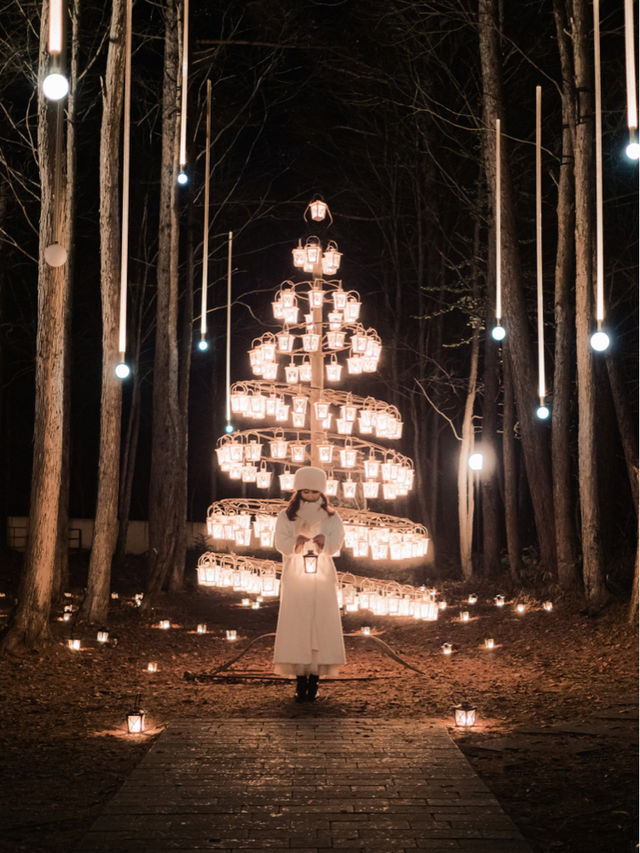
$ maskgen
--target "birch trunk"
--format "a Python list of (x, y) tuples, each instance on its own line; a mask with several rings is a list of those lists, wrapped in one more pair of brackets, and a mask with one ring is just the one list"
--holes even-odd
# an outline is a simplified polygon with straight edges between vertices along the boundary
[(595, 385), (593, 353), (589, 343), (593, 311), (594, 189), (594, 128), (593, 69), (589, 60), (589, 35), (588, 8), (585, 0), (572, 0), (573, 12), (573, 50), (577, 103), (574, 162), (576, 216), (575, 233), (576, 255), (576, 309), (578, 405), (578, 448), (579, 498), (581, 518), (582, 577), (588, 610), (593, 613), (599, 610), (606, 598), (602, 560), (601, 530), (598, 494), (596, 428), (595, 417)]
[(91, 622), (106, 622), (110, 598), (111, 565), (118, 533), (118, 504), (122, 391), (121, 381), (114, 375), (119, 359), (118, 335), (120, 274), (120, 142), (122, 122), (125, 57), (125, 0), (113, 0), (100, 140), (100, 251), (101, 273), (102, 353), (99, 465), (94, 533), (89, 566), (87, 591), (80, 615)]
[[(56, 163), (56, 137), (61, 140), (64, 117), (64, 104), (46, 102), (40, 89), (38, 95), (38, 150), (41, 198), (39, 233), (38, 298), (35, 374), (35, 410), (29, 528), (18, 602), (1, 645), (3, 652), (14, 652), (38, 646), (50, 636), (49, 621), (56, 552), (62, 459), (65, 330), (65, 317), (68, 299), (67, 266), (51, 267), (44, 260), (44, 249), (54, 241), (66, 245), (66, 207), (65, 193), (59, 190), (65, 186), (64, 149), (60, 150)], [(48, 61), (47, 47), (49, 6), (44, 1), (40, 26), (40, 37), (38, 79), (43, 80)], [(55, 198), (56, 185), (59, 197)]]

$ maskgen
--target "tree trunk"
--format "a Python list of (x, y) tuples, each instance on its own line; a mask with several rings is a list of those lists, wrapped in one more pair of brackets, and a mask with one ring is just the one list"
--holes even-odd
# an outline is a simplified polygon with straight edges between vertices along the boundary
[(503, 441), (504, 492), (505, 524), (510, 576), (513, 583), (519, 584), (522, 572), (521, 545), (519, 528), (518, 499), (518, 471), (516, 443), (514, 432), (515, 424), (514, 395), (510, 361), (506, 354), (503, 360)]
[(554, 0), (554, 14), (562, 74), (562, 114), (563, 118), (562, 151), (558, 180), (557, 217), (557, 242), (555, 268), (555, 334), (552, 421), (552, 466), (558, 583), (565, 591), (579, 587), (579, 575), (576, 562), (577, 544), (573, 513), (574, 501), (571, 471), (570, 431), (572, 386), (571, 371), (572, 323), (571, 288), (574, 265), (573, 255), (574, 243), (575, 211), (573, 203), (573, 143), (575, 136), (575, 114), (573, 96), (573, 69), (568, 41), (566, 15), (563, 0)]
[(87, 592), (80, 615), (91, 622), (103, 622), (107, 619), (110, 597), (111, 566), (118, 530), (118, 489), (119, 483), (122, 386), (114, 372), (119, 360), (118, 331), (120, 296), (120, 217), (119, 213), (120, 141), (122, 121), (125, 56), (125, 1), (113, 0), (100, 141), (100, 230), (102, 331), (102, 356), (99, 467), (94, 533), (89, 566)]
[(476, 394), (479, 347), (479, 331), (476, 326), (473, 330), (471, 346), (471, 354), (469, 376), (462, 427), (462, 435), (458, 465), (458, 509), (461, 571), (465, 580), (469, 580), (473, 575), (472, 546), (473, 542), (474, 495), (474, 480), (475, 474), (469, 469), (468, 462), (469, 456), (473, 452), (474, 438), (473, 412)]
[[(509, 339), (508, 356), (512, 361), (512, 373), (521, 429), (523, 453), (532, 500), (541, 560), (547, 570), (555, 571), (556, 560), (555, 555), (554, 519), (549, 459), (543, 427), (535, 416), (537, 398), (530, 330), (526, 310), (520, 263), (513, 195), (506, 149), (506, 139), (503, 135), (501, 164), (502, 236), (502, 260), (505, 328)], [(479, 29), (483, 92), (483, 108), (486, 137), (485, 152), (487, 186), (490, 187), (493, 209), (495, 213), (495, 120), (504, 115), (497, 21), (497, 0), (479, 0)]]
[[(65, 324), (68, 296), (67, 266), (51, 267), (44, 261), (45, 248), (56, 241), (66, 246), (66, 206), (64, 148), (55, 144), (63, 139), (62, 128), (64, 105), (46, 102), (40, 89), (38, 95), (38, 147), (41, 193), (39, 240), (37, 333), (36, 337), (34, 446), (28, 535), (19, 598), (1, 646), (3, 651), (13, 652), (37, 646), (50, 637), (49, 620), (56, 548), (62, 460)], [(48, 3), (44, 2), (41, 16), (38, 80), (43, 80), (48, 61)]]
[(639, 499), (638, 478), (638, 440), (637, 429), (629, 405), (629, 396), (624, 387), (618, 364), (610, 352), (605, 356), (610, 388), (616, 414), (619, 432), (624, 454), (629, 482), (636, 518), (638, 517), (638, 503)]
[(173, 566), (170, 579), (170, 590), (179, 590), (183, 587), (186, 561), (187, 541), (186, 532), (188, 489), (188, 443), (190, 374), (193, 345), (193, 322), (194, 316), (193, 283), (195, 273), (193, 231), (193, 206), (188, 202), (187, 213), (187, 272), (184, 292), (182, 334), (180, 357), (180, 377), (179, 400), (180, 414), (179, 457), (178, 461), (175, 529), (177, 539)]
[(587, 5), (585, 0), (573, 0), (573, 49), (577, 103), (574, 166), (576, 215), (575, 235), (576, 253), (576, 307), (578, 406), (578, 460), (583, 568), (583, 584), (589, 612), (599, 610), (607, 596), (604, 581), (602, 558), (600, 515), (598, 497), (596, 424), (595, 419), (595, 382), (592, 350), (590, 346), (590, 331), (593, 315), (593, 268), (594, 227), (593, 216), (594, 186), (593, 152), (594, 146), (594, 127), (593, 70), (589, 61), (589, 25), (587, 21)]
[[(71, 289), (65, 315), (65, 355), (62, 470), (61, 474), (55, 572), (51, 600), (56, 601), (60, 599), (64, 590), (69, 587), (69, 516), (70, 460), (71, 346), (71, 298)], [(76, 117), (76, 99), (75, 95), (78, 78), (79, 32), (79, 4), (73, 1), (70, 5), (71, 35), (70, 88), (67, 100), (67, 126), (66, 130), (67, 148), (67, 226), (68, 242), (67, 271), (68, 281), (72, 283), (75, 254), (75, 211), (77, 172), (77, 156), (75, 127)]]
[[(484, 334), (484, 392), (482, 426), (482, 442), (486, 463), (481, 475), (483, 542), (483, 571), (486, 577), (496, 576), (500, 570), (500, 522), (499, 499), (497, 484), (499, 469), (497, 463), (498, 455), (496, 451), (497, 435), (498, 371), (498, 346), (489, 335)], [(495, 254), (490, 241), (487, 282), (488, 287), (495, 286)], [(492, 312), (490, 308), (487, 313), (487, 329), (492, 318)]]
[(150, 541), (149, 574), (144, 606), (149, 607), (167, 579), (174, 565), (176, 540), (175, 529), (178, 468), (177, 463), (180, 452), (181, 415), (179, 403), (179, 374), (177, 333), (178, 313), (178, 227), (176, 205), (176, 185), (179, 119), (177, 78), (179, 59), (177, 6), (175, 0), (168, 0), (164, 10), (165, 20), (165, 41), (162, 112), (162, 145), (160, 187), (156, 311), (156, 331), (153, 386), (152, 427), (152, 450), (149, 495), (149, 537)]

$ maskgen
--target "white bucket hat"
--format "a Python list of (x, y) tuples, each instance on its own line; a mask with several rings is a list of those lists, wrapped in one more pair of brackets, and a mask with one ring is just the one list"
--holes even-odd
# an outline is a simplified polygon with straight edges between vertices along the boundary
[(326, 490), (326, 474), (323, 470), (316, 467), (308, 466), (299, 469), (295, 472), (294, 481), (294, 490), (308, 489), (324, 493)]

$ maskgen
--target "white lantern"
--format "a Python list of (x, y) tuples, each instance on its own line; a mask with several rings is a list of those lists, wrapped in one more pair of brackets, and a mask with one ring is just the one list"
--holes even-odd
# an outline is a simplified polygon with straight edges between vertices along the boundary
[(254, 440), (250, 440), (244, 447), (244, 453), (246, 461), (259, 461), (261, 457), (262, 451), (262, 444)]
[(321, 421), (321, 427), (325, 432), (330, 430), (332, 422), (333, 416), (331, 412), (326, 418)]
[(293, 263), (294, 267), (298, 268), (302, 268), (304, 265), (306, 257), (305, 249), (301, 245), (300, 239), (296, 248), (292, 249)]
[(468, 611), (460, 611), (459, 617), (461, 622), (468, 622), (470, 618), (470, 615)]
[(289, 412), (289, 405), (283, 403), (285, 402), (281, 398), (276, 405), (275, 417), (276, 421), (281, 422), (285, 422), (288, 420)]
[(322, 221), (326, 217), (327, 211), (327, 207), (326, 203), (318, 199), (314, 200), (316, 201), (311, 202), (309, 206), (311, 218), (316, 221)]
[(374, 499), (378, 498), (380, 484), (375, 481), (364, 481), (362, 484), (363, 494), (365, 498), (370, 499)]
[(484, 645), (486, 649), (494, 649), (495, 645), (494, 640), (493, 638), (486, 638), (484, 641)]
[(326, 419), (329, 415), (330, 409), (330, 403), (325, 401), (316, 401), (314, 404), (315, 415), (318, 420), (322, 420)]
[(318, 563), (318, 555), (310, 550), (304, 554), (303, 558), (304, 566), (304, 570), (305, 574), (313, 574), (317, 573)]
[(336, 478), (328, 478), (326, 482), (326, 495), (330, 497), (336, 497), (337, 493), (339, 482)]
[(344, 449), (340, 450), (340, 454), (341, 466), (345, 468), (351, 468), (355, 467), (356, 461), (356, 450), (349, 445), (345, 445)]
[(270, 443), (271, 456), (275, 459), (285, 459), (287, 455), (288, 441), (281, 437), (276, 437)]
[(357, 375), (362, 374), (362, 359), (359, 357), (352, 357), (347, 357), (347, 362), (348, 370), (349, 374), (353, 375)]
[(347, 303), (347, 296), (346, 292), (341, 289), (336, 289), (332, 294), (334, 309), (337, 312), (344, 312), (345, 307)]
[(100, 643), (104, 643), (108, 642), (109, 637), (109, 633), (105, 628), (101, 628), (97, 633), (97, 641)]
[(308, 400), (306, 396), (299, 395), (292, 398), (291, 402), (292, 412), (295, 413), (300, 413), (304, 415), (306, 413), (307, 405)]
[(469, 703), (463, 703), (455, 707), (454, 711), (455, 715), (455, 722), (456, 726), (465, 727), (473, 726), (476, 720), (476, 708)]
[(337, 249), (336, 244), (331, 241), (328, 245), (326, 250), (322, 258), (322, 267), (324, 275), (334, 275), (340, 267), (341, 254)]
[(226, 632), (226, 637), (227, 641), (231, 642), (235, 642), (237, 639), (237, 631), (234, 629), (227, 629)]
[(337, 431), (339, 434), (348, 435), (352, 434), (353, 426), (353, 422), (339, 417), (336, 421)]
[(318, 449), (319, 461), (323, 464), (331, 464), (332, 459), (333, 455), (334, 445), (328, 442), (318, 445)]
[(307, 352), (314, 352), (318, 351), (320, 344), (320, 338), (319, 334), (313, 333), (314, 334), (307, 333), (302, 336), (303, 344), (303, 349)]
[(126, 717), (127, 721), (128, 733), (134, 734), (143, 732), (145, 729), (145, 711), (138, 709), (134, 709), (127, 713)]
[(278, 350), (282, 353), (291, 353), (294, 347), (295, 337), (287, 331), (280, 332), (276, 336), (278, 344)]
[(343, 366), (338, 363), (335, 353), (331, 354), (331, 361), (326, 366), (326, 373), (327, 381), (336, 382), (340, 380)]
[(262, 375), (264, 379), (272, 381), (276, 380), (278, 372), (278, 366), (277, 362), (264, 362), (262, 366)]
[(292, 412), (291, 417), (292, 425), (294, 429), (300, 429), (304, 428), (306, 419), (306, 415), (304, 413)]
[(495, 596), (494, 601), (496, 606), (499, 607), (503, 607), (505, 604), (505, 597), (503, 594), (499, 594)]
[(299, 367), (299, 378), (300, 382), (310, 382), (312, 377), (312, 368), (310, 360), (304, 360)]
[(68, 639), (67, 643), (69, 648), (73, 650), (80, 650), (81, 646), (81, 642), (80, 639), (76, 638), (70, 638), (72, 639)]
[(345, 339), (345, 335), (344, 331), (327, 331), (327, 346), (331, 349), (341, 349), (344, 345)]
[(270, 485), (272, 476), (272, 472), (268, 471), (264, 462), (259, 470), (256, 475), (256, 484), (258, 488), (264, 489), (268, 489)]
[(470, 593), (467, 600), (470, 605), (474, 605), (477, 603), (478, 599), (478, 595), (475, 593)]
[(383, 498), (386, 500), (395, 500), (397, 496), (397, 488), (395, 484), (390, 482), (383, 484)]
[(353, 323), (357, 321), (360, 312), (361, 304), (357, 298), (349, 296), (344, 309), (344, 323)]
[(550, 601), (545, 601), (543, 604), (543, 609), (548, 612), (552, 611), (553, 607), (553, 603)]
[(280, 487), (282, 491), (292, 491), (294, 486), (294, 474), (288, 471), (286, 471), (279, 476)]
[(147, 671), (153, 673), (157, 672), (158, 667), (157, 662), (152, 661), (147, 663)]
[(162, 619), (164, 620), (160, 620), (159, 625), (160, 629), (166, 630), (170, 629), (171, 625), (171, 624), (169, 619)]
[(329, 312), (328, 316), (329, 326), (329, 331), (338, 331), (341, 329), (343, 321), (343, 317), (342, 313), (338, 312)]
[(364, 355), (366, 351), (368, 338), (363, 332), (357, 332), (351, 336), (351, 347), (353, 354)]
[(357, 415), (357, 407), (350, 403), (345, 404), (340, 407), (341, 417), (346, 420), (353, 422), (355, 422)]
[(291, 444), (290, 447), (291, 458), (292, 462), (300, 465), (304, 464), (305, 456), (306, 446), (302, 444)]
[(304, 269), (308, 271), (312, 271), (314, 266), (319, 263), (321, 256), (321, 247), (316, 238), (309, 238), (305, 245), (306, 260)]
[(285, 367), (285, 379), (288, 384), (297, 384), (299, 380), (299, 367), (292, 362)]
[(519, 615), (520, 614), (524, 613), (526, 609), (525, 605), (523, 603), (519, 603), (517, 604), (516, 605), (516, 611)]
[(380, 468), (380, 464), (378, 460), (371, 454), (368, 459), (364, 461), (364, 470), (366, 479), (371, 480), (376, 480), (378, 477)]
[(310, 308), (321, 308), (323, 304), (323, 292), (321, 288), (313, 286), (308, 293), (309, 304)]
[(199, 623), (197, 626), (197, 633), (200, 634), (206, 634), (207, 632), (207, 627), (205, 623)]
[(266, 399), (259, 393), (247, 397), (248, 406), (245, 413), (254, 418), (261, 419), (265, 417), (266, 409)]
[(365, 636), (370, 636), (371, 634), (371, 627), (369, 626), (362, 626), (361, 629), (361, 633)]
[(356, 492), (356, 483), (350, 479), (342, 482), (343, 497), (346, 499), (354, 499)]
[(441, 649), (443, 654), (446, 655), (451, 655), (453, 651), (453, 646), (450, 642), (446, 642), (442, 644)]

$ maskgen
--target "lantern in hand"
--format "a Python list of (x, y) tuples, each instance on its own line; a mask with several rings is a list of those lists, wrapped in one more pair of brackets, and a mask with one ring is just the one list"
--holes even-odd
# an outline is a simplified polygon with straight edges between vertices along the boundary
[(318, 561), (318, 555), (314, 551), (310, 550), (303, 555), (304, 568), (305, 574), (313, 574), (317, 573)]

